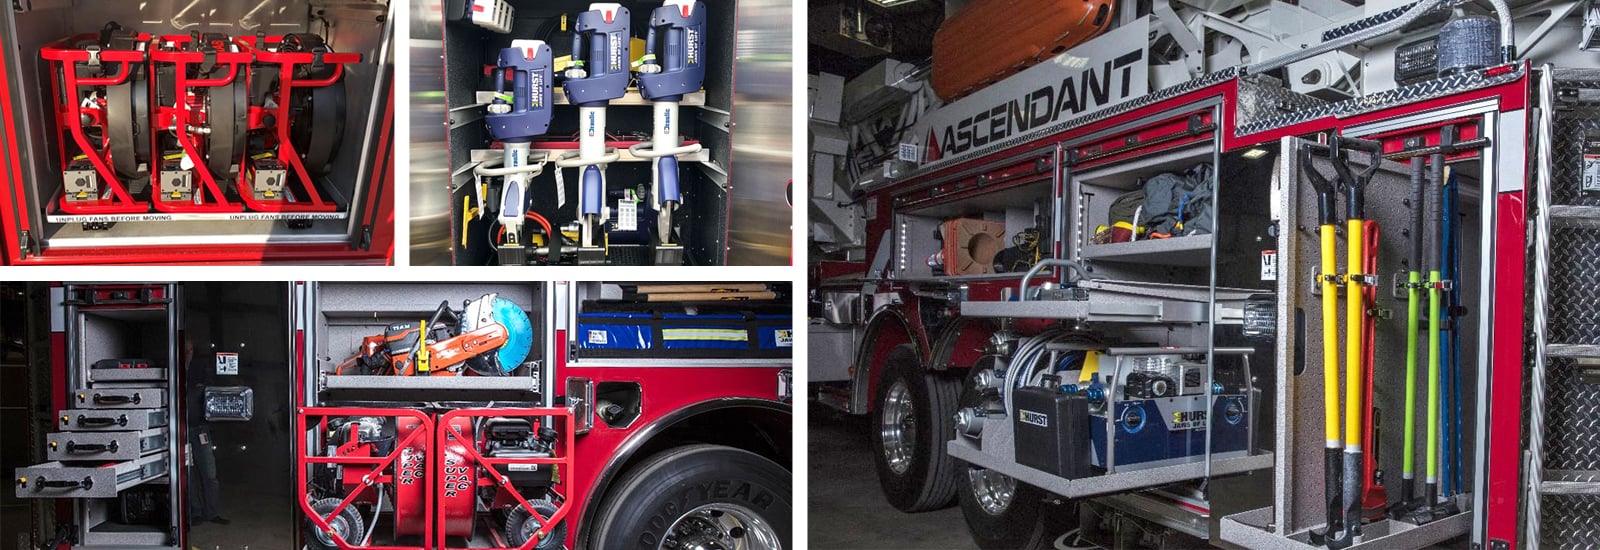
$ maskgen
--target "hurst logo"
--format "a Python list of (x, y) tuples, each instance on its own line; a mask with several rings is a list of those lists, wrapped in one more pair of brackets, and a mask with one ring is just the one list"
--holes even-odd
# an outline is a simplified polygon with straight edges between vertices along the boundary
[(1023, 423), (1045, 428), (1049, 428), (1048, 416), (1042, 413), (1019, 409), (1019, 421)]
[(622, 33), (618, 32), (608, 33), (609, 41), (609, 67), (611, 72), (618, 72), (623, 70), (623, 44)]
[(944, 106), (930, 113), (925, 126), (906, 136), (907, 141), (920, 146), (922, 164), (953, 161), (988, 146), (1036, 133), (1052, 126), (1147, 93), (1149, 84), (1148, 56), (1146, 46), (1151, 21), (1146, 17), (1107, 32), (1066, 52)]
[(541, 72), (536, 71), (530, 71), (530, 108), (540, 108), (543, 104), (542, 86), (544, 85)]
[(700, 55), (699, 47), (701, 42), (697, 30), (693, 28), (686, 29), (686, 42), (687, 58), (686, 63), (690, 65), (694, 65), (699, 63)]
[(1186, 430), (1191, 429), (1204, 428), (1207, 416), (1207, 411), (1203, 410), (1195, 410), (1191, 411), (1176, 411), (1171, 414), (1170, 430)]

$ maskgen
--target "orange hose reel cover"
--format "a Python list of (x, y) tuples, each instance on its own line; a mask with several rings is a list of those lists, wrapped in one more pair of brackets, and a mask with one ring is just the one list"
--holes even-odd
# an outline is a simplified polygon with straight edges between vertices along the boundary
[(933, 47), (932, 86), (938, 97), (948, 102), (966, 95), (1070, 49), (1099, 34), (1109, 27), (1114, 9), (1112, 0), (975, 0), (945, 20), (935, 35)]

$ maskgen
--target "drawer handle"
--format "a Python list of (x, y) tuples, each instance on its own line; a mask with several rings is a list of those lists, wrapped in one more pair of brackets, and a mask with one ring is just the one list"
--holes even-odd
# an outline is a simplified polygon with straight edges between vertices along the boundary
[(123, 395), (104, 395), (97, 393), (93, 397), (94, 402), (98, 404), (127, 404), (131, 403), (136, 404), (140, 403), (140, 395), (136, 393), (131, 396)]
[(97, 443), (77, 444), (69, 439), (66, 446), (67, 453), (88, 453), (109, 452), (114, 453), (118, 451), (119, 447), (118, 442), (113, 440), (109, 443)]
[(41, 476), (36, 483), (35, 488), (35, 492), (42, 491), (45, 487), (65, 489), (81, 488), (85, 490), (91, 489), (93, 485), (93, 481), (91, 477), (86, 476), (80, 481), (68, 481), (48, 480)]
[(120, 415), (115, 419), (107, 417), (88, 417), (81, 414), (78, 418), (78, 425), (86, 427), (99, 427), (115, 425), (123, 426), (127, 425), (127, 415)]

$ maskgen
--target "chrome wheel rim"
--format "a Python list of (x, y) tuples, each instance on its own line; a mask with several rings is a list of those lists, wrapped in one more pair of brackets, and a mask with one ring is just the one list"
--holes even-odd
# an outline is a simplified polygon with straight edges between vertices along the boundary
[(1007, 509), (1015, 494), (1016, 482), (1014, 478), (985, 468), (970, 468), (968, 472), (969, 482), (975, 500), (984, 511), (991, 515), (999, 515)]
[(664, 535), (657, 549), (670, 550), (781, 550), (779, 538), (770, 524), (752, 510), (741, 505), (728, 503), (713, 503), (703, 505), (690, 510), (674, 521)]
[(881, 408), (881, 437), (885, 461), (893, 472), (898, 475), (903, 475), (909, 470), (918, 429), (916, 424), (914, 406), (909, 389), (903, 381), (897, 379), (889, 389)]

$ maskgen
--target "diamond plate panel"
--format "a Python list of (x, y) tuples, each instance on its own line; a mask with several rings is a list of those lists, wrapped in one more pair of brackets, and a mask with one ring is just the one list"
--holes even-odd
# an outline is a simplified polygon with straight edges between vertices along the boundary
[(1593, 548), (1600, 539), (1600, 495), (1547, 495), (1542, 498), (1542, 509), (1541, 548), (1564, 549)]
[(1348, 116), (1463, 92), (1469, 90), (1512, 82), (1523, 77), (1525, 70), (1519, 62), (1511, 71), (1491, 77), (1484, 77), (1481, 70), (1431, 80), (1325, 105), (1317, 108), (1301, 110), (1286, 116), (1236, 126), (1235, 136), (1245, 136), (1277, 128), (1331, 116)]
[(1293, 91), (1283, 86), (1282, 81), (1267, 75), (1248, 75), (1237, 79), (1237, 97), (1235, 111), (1235, 125), (1248, 125), (1264, 120), (1281, 117), (1300, 110), (1322, 107), (1328, 103), (1327, 101)]
[[(1579, 180), (1583, 159), (1584, 135), (1600, 136), (1600, 102), (1589, 102), (1563, 101), (1563, 96), (1575, 95), (1579, 87), (1570, 85), (1574, 81), (1557, 81), (1557, 108), (1553, 111), (1552, 130), (1554, 141), (1552, 145), (1552, 172), (1553, 182), (1551, 198), (1553, 204), (1564, 205), (1600, 206), (1600, 193), (1582, 191)], [(1582, 88), (1592, 90), (1600, 89), (1600, 82), (1592, 82)]]
[[(1600, 261), (1600, 229), (1570, 226), (1551, 229), (1549, 241), (1547, 342), (1557, 344), (1600, 344)], [(1548, 359), (1546, 378), (1544, 457), (1543, 470), (1552, 474), (1556, 471), (1600, 472), (1600, 386), (1582, 381), (1574, 359), (1554, 357)], [(1579, 187), (1584, 135), (1600, 132), (1600, 102), (1593, 101), (1595, 90), (1600, 90), (1600, 70), (1562, 70), (1554, 72), (1557, 106), (1552, 113), (1551, 166), (1547, 166), (1551, 179), (1550, 197), (1553, 205), (1600, 206), (1600, 193), (1583, 193)], [(1545, 495), (1540, 498), (1540, 546), (1555, 548), (1592, 548), (1600, 538), (1600, 495)], [(1546, 475), (1547, 481), (1561, 476)]]

